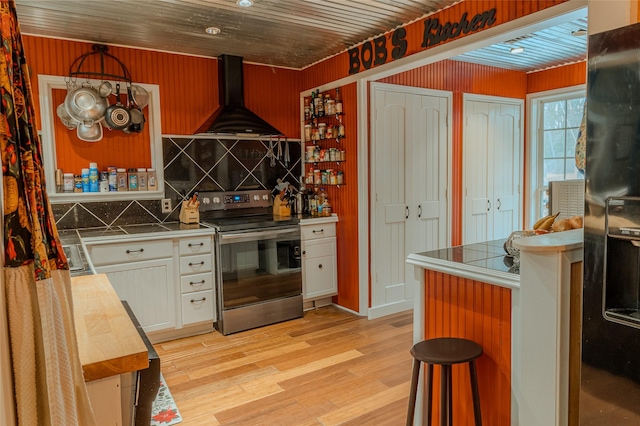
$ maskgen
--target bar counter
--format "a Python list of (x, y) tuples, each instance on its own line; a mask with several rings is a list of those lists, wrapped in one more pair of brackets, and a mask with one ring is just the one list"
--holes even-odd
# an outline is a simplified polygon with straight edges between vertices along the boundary
[[(562, 368), (569, 366), (568, 334), (568, 319), (570, 315), (567, 295), (570, 284), (569, 275), (563, 272), (568, 268), (577, 271), (581, 264), (582, 233), (578, 230), (525, 238), (513, 244), (521, 249), (521, 262), (514, 265), (503, 249), (504, 239), (426, 252), (410, 254), (406, 262), (415, 265), (415, 278), (420, 283), (414, 294), (414, 342), (436, 337), (456, 337), (469, 339), (483, 346), (483, 354), (477, 361), (478, 377), (483, 423), (495, 426), (523, 425), (532, 426), (566, 425), (569, 417), (569, 373)], [(453, 367), (453, 395), (455, 424), (473, 424), (473, 411), (468, 370), (465, 364)], [(423, 383), (420, 383), (415, 425), (424, 424)], [(439, 416), (439, 386), (434, 385), (433, 417)], [(439, 383), (439, 368), (435, 368), (434, 384)], [(546, 262), (538, 261), (541, 255)], [(575, 275), (571, 281), (576, 285)]]

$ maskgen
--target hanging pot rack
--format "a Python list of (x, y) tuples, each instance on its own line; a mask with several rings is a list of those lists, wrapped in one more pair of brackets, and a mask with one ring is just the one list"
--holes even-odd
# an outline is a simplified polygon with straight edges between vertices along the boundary
[[(102, 80), (108, 79), (121, 80), (131, 84), (132, 80), (131, 75), (126, 67), (118, 58), (107, 52), (109, 48), (105, 45), (98, 44), (94, 44), (91, 51), (76, 58), (70, 67), (69, 74), (69, 78), (76, 78), (80, 77), (87, 78), (99, 78)], [(82, 68), (86, 60), (93, 55), (99, 55), (100, 71), (83, 70)], [(119, 65), (122, 71), (122, 74), (113, 74), (105, 72), (105, 58), (113, 60)]]

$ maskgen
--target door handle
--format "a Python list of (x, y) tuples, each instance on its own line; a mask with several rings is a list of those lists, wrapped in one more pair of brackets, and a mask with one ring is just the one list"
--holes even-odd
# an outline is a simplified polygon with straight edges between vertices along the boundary
[(418, 208), (418, 218), (421, 218), (422, 210), (421, 205), (419, 205)]
[(487, 211), (490, 211), (491, 207), (491, 203), (490, 200), (487, 200)]
[(405, 206), (406, 212), (405, 219), (408, 219), (409, 217), (409, 207), (407, 206)]
[(500, 210), (501, 204), (501, 202), (499, 198), (497, 200), (497, 210)]

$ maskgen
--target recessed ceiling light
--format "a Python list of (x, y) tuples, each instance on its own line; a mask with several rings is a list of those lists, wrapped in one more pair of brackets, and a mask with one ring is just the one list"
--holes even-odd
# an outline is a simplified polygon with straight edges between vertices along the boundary
[(518, 54), (524, 52), (524, 47), (513, 47), (510, 49), (510, 53), (514, 54)]
[(583, 36), (587, 35), (587, 30), (583, 29), (578, 29), (580, 30), (572, 31), (571, 34), (573, 36)]
[(253, 5), (253, 0), (237, 0), (236, 4), (242, 7), (249, 7)]
[(205, 32), (209, 34), (214, 35), (218, 34), (222, 31), (219, 28), (215, 27), (209, 27), (205, 29)]

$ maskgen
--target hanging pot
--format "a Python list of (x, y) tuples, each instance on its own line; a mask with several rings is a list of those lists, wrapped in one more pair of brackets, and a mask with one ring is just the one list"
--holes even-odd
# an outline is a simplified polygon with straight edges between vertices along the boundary
[(125, 133), (140, 133), (143, 131), (145, 119), (143, 112), (138, 106), (135, 101), (132, 95), (132, 86), (127, 87), (128, 97), (128, 104), (130, 116), (130, 122), (128, 126), (124, 130)]
[(106, 98), (101, 97), (97, 91), (86, 82), (79, 87), (67, 93), (64, 104), (69, 115), (80, 122), (89, 120), (94, 121), (98, 121), (103, 117), (108, 106), (108, 102)]
[(57, 106), (57, 114), (61, 121), (69, 130), (73, 130), (77, 128), (77, 127), (80, 122), (71, 117), (67, 111), (65, 107), (64, 103)]
[(108, 107), (105, 112), (104, 116), (105, 122), (108, 127), (113, 130), (123, 130), (129, 125), (130, 121), (130, 115), (129, 111), (120, 101), (120, 85), (118, 82), (116, 85), (116, 104)]
[(91, 124), (85, 123), (80, 123), (77, 128), (77, 137), (82, 140), (86, 142), (95, 142), (100, 141), (103, 137), (103, 131), (102, 127), (101, 122), (97, 121)]

